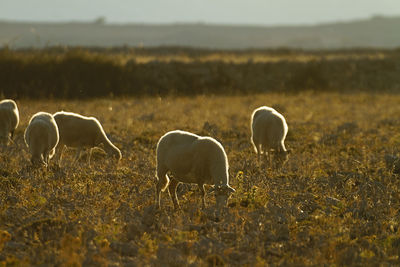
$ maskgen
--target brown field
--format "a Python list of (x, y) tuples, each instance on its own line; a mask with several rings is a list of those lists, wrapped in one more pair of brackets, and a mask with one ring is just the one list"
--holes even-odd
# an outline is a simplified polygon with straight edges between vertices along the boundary
[[(398, 175), (385, 165), (384, 154), (398, 154), (400, 142), (400, 96), (396, 94), (359, 93), (355, 94), (321, 93), (300, 93), (295, 95), (271, 94), (251, 96), (154, 97), (86, 100), (18, 100), (21, 122), (16, 134), (15, 144), (3, 149), (0, 155), (0, 264), (20, 266), (28, 265), (85, 266), (159, 266), (268, 265), (295, 266), (312, 265), (398, 265), (400, 249), (400, 183)], [(214, 210), (215, 199), (211, 193), (207, 195), (207, 209), (201, 210), (199, 191), (195, 185), (179, 185), (178, 194), (182, 210), (175, 212), (167, 193), (162, 194), (162, 211), (157, 211), (154, 206), (155, 184), (155, 148), (158, 140), (166, 131), (180, 129), (214, 137), (222, 143), (227, 153), (230, 165), (230, 184), (236, 189), (223, 216), (217, 216)], [(100, 150), (93, 155), (91, 169), (86, 164), (85, 157), (75, 166), (70, 166), (74, 151), (70, 148), (64, 157), (64, 166), (60, 168), (51, 162), (49, 170), (32, 170), (29, 166), (29, 155), (23, 141), (23, 133), (29, 119), (37, 111), (55, 112), (59, 110), (71, 111), (98, 117), (111, 140), (122, 150), (123, 158), (116, 167)], [(264, 165), (258, 166), (255, 154), (250, 144), (249, 120), (252, 110), (261, 105), (275, 106), (286, 118), (290, 129), (285, 145), (293, 151), (286, 165), (279, 171)]]

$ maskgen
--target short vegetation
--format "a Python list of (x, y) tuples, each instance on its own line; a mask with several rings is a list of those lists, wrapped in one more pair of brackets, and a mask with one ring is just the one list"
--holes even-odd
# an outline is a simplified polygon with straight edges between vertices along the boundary
[(295, 93), (308, 90), (342, 92), (354, 91), (389, 92), (399, 90), (400, 64), (400, 50), (350, 50), (321, 52), (317, 51), (265, 50), (223, 51), (185, 49), (181, 48), (145, 49), (110, 49), (56, 48), (44, 50), (15, 51), (4, 48), (0, 50), (0, 92), (10, 98), (49, 98), (80, 99), (98, 97), (122, 96), (171, 95), (189, 96), (207, 94), (225, 95), (230, 94), (243, 95), (248, 94), (278, 92)]

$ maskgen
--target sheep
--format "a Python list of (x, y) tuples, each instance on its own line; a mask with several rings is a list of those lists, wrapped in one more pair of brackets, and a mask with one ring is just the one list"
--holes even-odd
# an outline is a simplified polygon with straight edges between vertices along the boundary
[[(156, 187), (156, 204), (160, 210), (160, 204), (161, 192), (168, 188), (175, 210), (179, 209), (179, 205), (176, 193), (177, 186), (180, 182), (187, 183), (194, 183), (198, 185), (202, 194), (202, 207), (205, 208), (205, 191), (204, 184), (213, 184), (216, 197), (217, 207), (226, 206), (230, 194), (236, 191), (229, 185), (228, 164), (228, 160), (224, 149), (220, 143), (211, 137), (203, 137), (185, 131), (175, 130), (167, 133), (160, 138), (157, 144), (157, 165), (156, 178), (157, 182)], [(172, 178), (169, 177), (167, 173), (171, 174)]]
[(115, 156), (119, 161), (121, 158), (121, 152), (107, 137), (100, 123), (96, 118), (83, 116), (75, 113), (61, 111), (54, 114), (54, 118), (58, 126), (60, 137), (59, 146), (60, 148), (58, 162), (59, 166), (60, 166), (62, 155), (65, 146), (78, 148), (74, 159), (74, 163), (79, 159), (82, 149), (89, 148), (89, 155), (87, 161), (90, 167), (90, 160), (93, 148), (101, 144), (104, 144), (104, 149), (108, 155)]
[(6, 145), (13, 139), (15, 129), (16, 129), (19, 123), (19, 113), (17, 105), (13, 100), (7, 99), (6, 100), (2, 100), (0, 103), (0, 143)]
[(284, 117), (274, 109), (266, 106), (262, 106), (254, 110), (251, 117), (251, 142), (258, 157), (258, 162), (260, 163), (262, 152), (271, 164), (270, 152), (273, 151), (275, 155), (277, 164), (281, 164), (287, 160), (289, 151), (286, 148), (284, 142), (288, 131), (288, 127)]
[(57, 125), (52, 115), (48, 113), (44, 112), (39, 112), (32, 116), (26, 129), (24, 134), (25, 142), (28, 147), (31, 154), (31, 163), (35, 166), (40, 165), (48, 167), (49, 161), (53, 156), (55, 152), (55, 148), (59, 141), (59, 134)]

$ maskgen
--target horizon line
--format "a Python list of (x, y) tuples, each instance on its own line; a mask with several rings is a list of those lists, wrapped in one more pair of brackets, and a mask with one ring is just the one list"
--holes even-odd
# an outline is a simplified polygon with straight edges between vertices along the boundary
[(367, 17), (360, 17), (349, 19), (343, 19), (320, 22), (306, 23), (282, 23), (266, 24), (248, 23), (244, 22), (240, 23), (232, 22), (222, 22), (192, 21), (159, 22), (119, 22), (107, 21), (106, 16), (99, 16), (90, 20), (52, 20), (48, 21), (34, 20), (16, 20), (4, 18), (0, 18), (0, 23), (4, 23), (25, 24), (29, 23), (40, 24), (94, 24), (108, 26), (127, 26), (131, 25), (152, 26), (196, 25), (213, 26), (247, 27), (302, 27), (302, 26), (306, 27), (321, 26), (335, 24), (341, 24), (381, 19), (400, 19), (400, 15), (387, 15), (375, 14)]

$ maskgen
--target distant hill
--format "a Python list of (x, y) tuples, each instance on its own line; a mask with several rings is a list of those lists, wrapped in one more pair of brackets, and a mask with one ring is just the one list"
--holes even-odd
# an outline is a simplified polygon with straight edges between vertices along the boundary
[(73, 46), (97, 46), (101, 47), (120, 46), (143, 46), (147, 47), (162, 46), (183, 46), (205, 48), (230, 49), (263, 48), (275, 48), (280, 47), (310, 49), (330, 49), (363, 47), (374, 48), (391, 48), (400, 47), (400, 17), (384, 17), (376, 16), (370, 19), (305, 26), (276, 26), (272, 27), (260, 26), (239, 26), (196, 24), (174, 24), (162, 25), (140, 24), (105, 24), (100, 22), (86, 23), (75, 22), (67, 23), (52, 23), (0, 22), (0, 46), (7, 45), (12, 48), (40, 47), (60, 45)]

